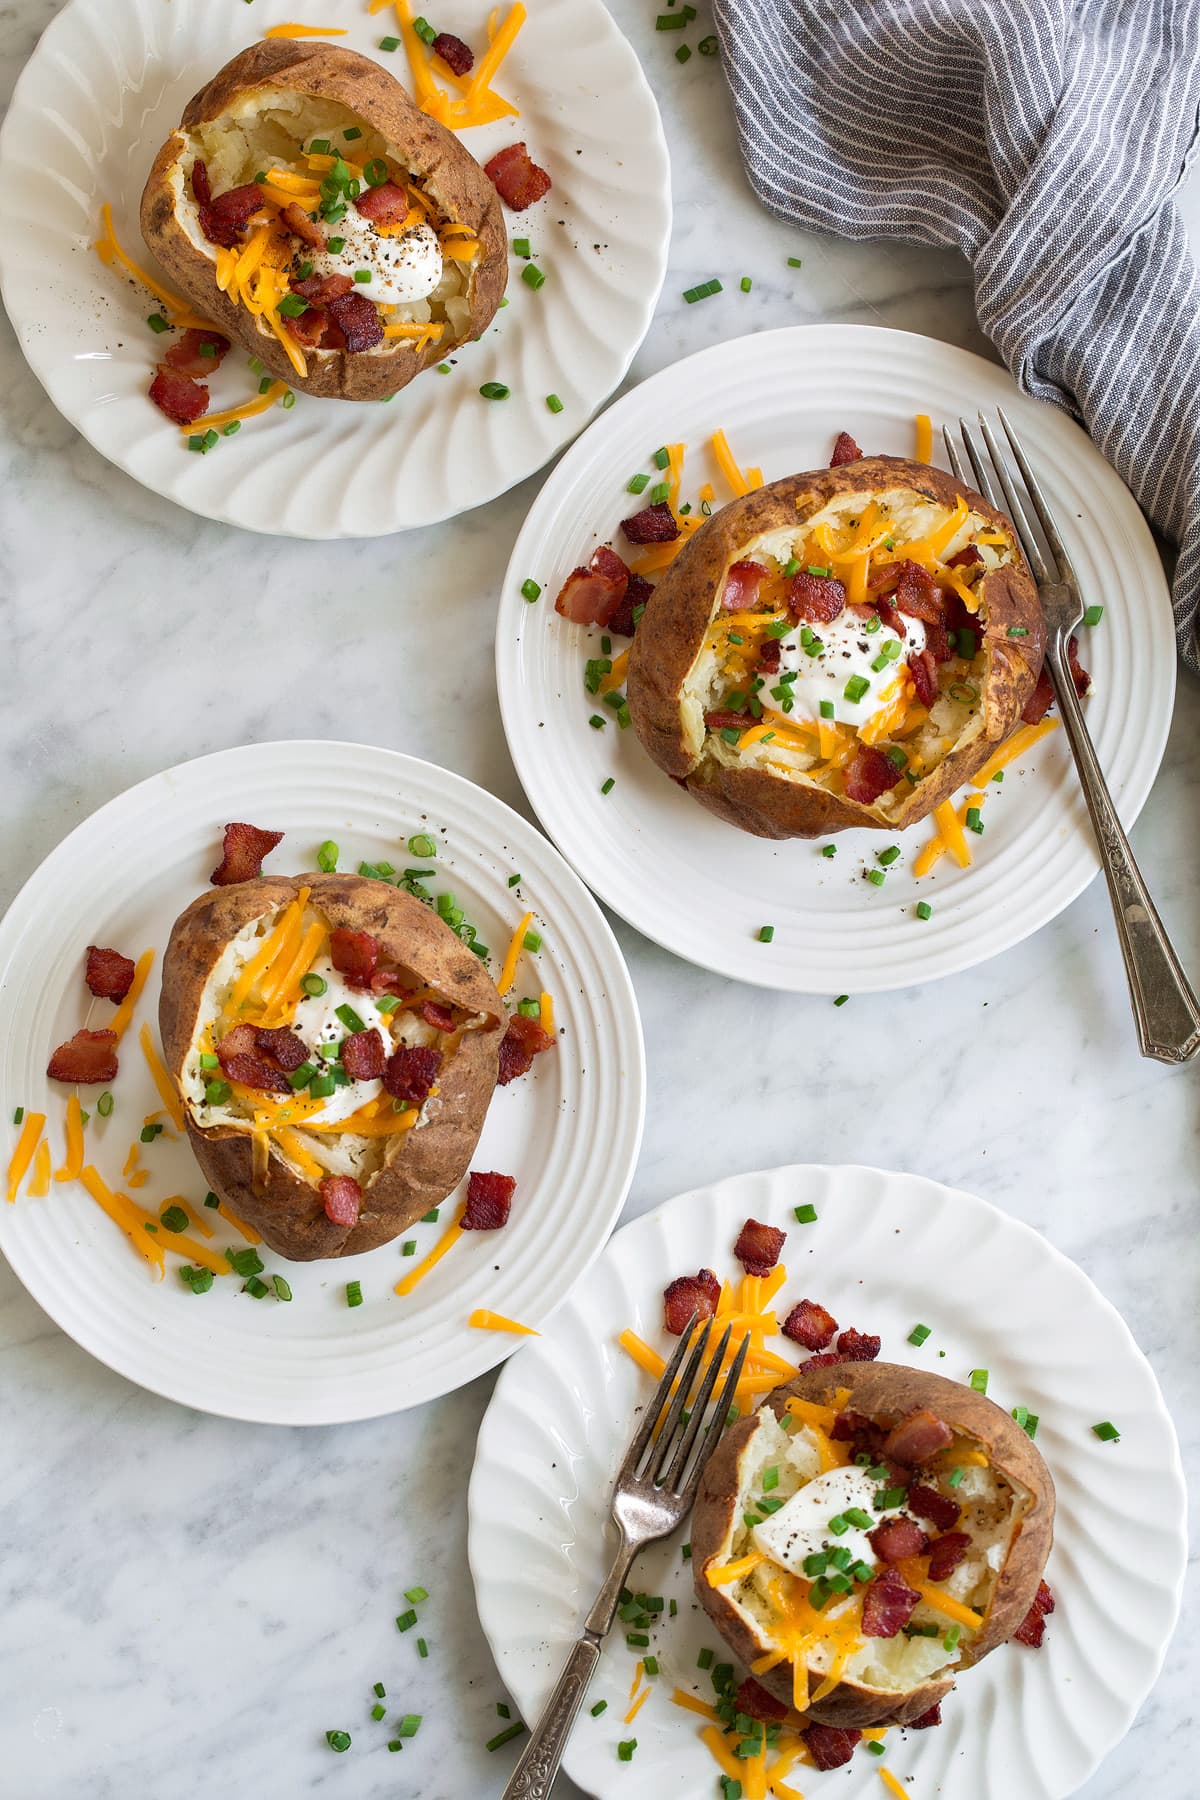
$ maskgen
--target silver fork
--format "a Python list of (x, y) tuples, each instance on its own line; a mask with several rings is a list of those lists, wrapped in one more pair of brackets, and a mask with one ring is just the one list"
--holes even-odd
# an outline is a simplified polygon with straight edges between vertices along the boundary
[[(1067, 652), (1068, 638), (1082, 620), (1084, 608), (1073, 567), (1037, 479), (1003, 409), (996, 409), (1024, 485), (1024, 490), (985, 413), (977, 414), (991, 467), (970, 426), (963, 418), (958, 423), (978, 488), (995, 507), (1005, 510), (991, 475), (994, 469), (1040, 594), (1047, 632), (1045, 661), (1089, 809), (1109, 889), (1135, 1017), (1141, 1054), (1168, 1063), (1183, 1063), (1200, 1050), (1200, 1003), (1187, 979), (1140, 872), (1100, 768), (1070, 672)], [(949, 429), (942, 429), (952, 470), (960, 482), (969, 480)], [(1036, 515), (1052, 558), (1048, 564), (1030, 527), (1029, 510)]]
[(501, 1800), (547, 1800), (569, 1736), (601, 1654), (601, 1645), (612, 1624), (621, 1592), (635, 1557), (644, 1547), (670, 1535), (690, 1513), (706, 1459), (722, 1433), (750, 1340), (745, 1336), (730, 1367), (711, 1418), (701, 1437), (701, 1427), (729, 1344), (731, 1327), (727, 1326), (694, 1397), (686, 1423), (682, 1417), (710, 1340), (712, 1320), (696, 1334), (693, 1315), (632, 1439), (615, 1482), (610, 1509), (620, 1537), (618, 1553), (567, 1662), (504, 1792)]

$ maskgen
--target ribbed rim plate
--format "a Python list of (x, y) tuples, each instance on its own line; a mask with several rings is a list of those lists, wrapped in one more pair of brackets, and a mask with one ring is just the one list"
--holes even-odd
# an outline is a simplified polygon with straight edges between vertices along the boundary
[[(54, 1157), (59, 1160), (66, 1091), (44, 1077), (48, 1053), (82, 1023), (88, 1002), (81, 961), (88, 942), (160, 953), (123, 1048), (112, 1116), (87, 1126), (87, 1155), (114, 1185), (144, 1116), (161, 1106), (137, 1042), (140, 1019), (156, 1021), (161, 953), (174, 918), (208, 883), (224, 822), (232, 816), (286, 831), (267, 872), (313, 868), (316, 847), (330, 836), (341, 845), (343, 869), (386, 858), (401, 867), (407, 835), (427, 830), (439, 843), (435, 889), (451, 888), (499, 962), (521, 912), (533, 909), (544, 939), (538, 958), (524, 960), (517, 992), (551, 991), (561, 1038), (527, 1077), (496, 1093), (472, 1166), (514, 1174), (517, 1186), (510, 1222), (501, 1233), (467, 1234), (406, 1299), (394, 1296), (394, 1283), (415, 1266), (395, 1242), (363, 1256), (298, 1265), (264, 1252), (267, 1268), (287, 1275), (294, 1301), (254, 1300), (232, 1276), (196, 1298), (179, 1283), (174, 1256), (160, 1285), (79, 1184), (55, 1184), (47, 1198), (0, 1206), (0, 1248), (33, 1297), (86, 1350), (131, 1381), (202, 1410), (266, 1423), (327, 1424), (393, 1412), (453, 1390), (497, 1363), (525, 1339), (467, 1327), (469, 1312), (483, 1306), (537, 1328), (598, 1253), (619, 1213), (636, 1162), (644, 1113), (644, 1058), (636, 1004), (621, 954), (597, 906), (544, 837), (497, 799), (456, 775), (399, 753), (346, 743), (286, 742), (224, 751), (155, 775), (106, 805), (74, 831), (37, 870), (0, 924), (0, 1094), (5, 1095), (4, 1162), (11, 1147), (13, 1105), (46, 1112)], [(177, 1191), (198, 1204), (205, 1188), (187, 1147), (160, 1139), (141, 1153), (153, 1179), (134, 1196), (148, 1207)], [(452, 1216), (447, 1204), (438, 1224), (413, 1227), (421, 1258)], [(365, 1302), (353, 1311), (344, 1304), (345, 1283), (358, 1278)], [(221, 1224), (213, 1246), (240, 1241)], [(95, 1025), (112, 1009), (97, 1001)]]
[[(527, 1722), (534, 1722), (616, 1550), (606, 1522), (609, 1491), (636, 1417), (653, 1388), (614, 1341), (625, 1326), (661, 1344), (663, 1286), (704, 1264), (721, 1276), (740, 1274), (730, 1249), (746, 1216), (786, 1226), (789, 1278), (777, 1310), (807, 1294), (827, 1305), (842, 1323), (882, 1335), (882, 1357), (964, 1380), (973, 1368), (989, 1369), (989, 1394), (1002, 1406), (1024, 1405), (1041, 1416), (1037, 1440), (1056, 1483), (1059, 1519), (1047, 1577), (1058, 1599), (1041, 1651), (1004, 1646), (962, 1677), (935, 1731), (888, 1734), (885, 1764), (917, 1796), (956, 1800), (1066, 1800), (1125, 1733), (1159, 1672), (1176, 1620), (1186, 1563), (1185, 1494), (1176, 1436), (1153, 1373), (1118, 1314), (1081, 1271), (1034, 1231), (979, 1199), (915, 1176), (865, 1168), (803, 1165), (741, 1176), (678, 1197), (619, 1231), (543, 1337), (504, 1370), (481, 1428), (469, 1495), (469, 1554), (480, 1617), (503, 1679)], [(680, 1548), (688, 1530), (643, 1554), (631, 1580), (638, 1590), (678, 1599), (679, 1613), (651, 1635), (660, 1671), (633, 1726), (623, 1725), (636, 1655), (614, 1630), (587, 1699), (608, 1701), (600, 1719), (582, 1713), (564, 1766), (598, 1800), (685, 1800), (716, 1792), (718, 1769), (697, 1736), (701, 1721), (669, 1700), (675, 1686), (711, 1701), (710, 1679), (696, 1665), (701, 1648), (722, 1643), (696, 1602)], [(835, 1775), (795, 1772), (807, 1799), (872, 1800), (881, 1793), (876, 1760), (862, 1754)], [(1120, 1425), (1121, 1443), (1101, 1443), (1089, 1428), (1103, 1418)], [(817, 1224), (798, 1226), (791, 1209), (806, 1202), (817, 1207)], [(638, 1747), (631, 1764), (617, 1761), (616, 1742), (635, 1735)], [(918, 1321), (933, 1327), (922, 1349), (906, 1341)]]
[[(146, 398), (158, 344), (145, 322), (157, 304), (143, 287), (103, 267), (92, 252), (102, 201), (112, 201), (118, 238), (135, 260), (148, 261), (136, 220), (141, 192), (154, 156), (190, 98), (230, 57), (297, 12), (294, 0), (170, 0), (73, 0), (53, 19), (19, 80), (0, 140), (0, 286), (23, 352), (56, 406), (98, 451), (147, 487), (201, 515), (257, 531), (320, 539), (375, 536), (431, 523), (482, 504), (533, 473), (569, 441), (620, 381), (650, 322), (663, 279), (671, 224), (668, 154), (657, 107), (634, 53), (599, 0), (562, 0), (534, 5), (496, 84), (520, 108), (521, 118), (464, 132), (463, 144), (481, 162), (519, 137), (552, 175), (552, 192), (529, 210), (505, 216), (510, 233), (529, 237), (547, 282), (535, 293), (520, 278), (523, 261), (512, 258), (508, 301), (480, 343), (462, 347), (448, 376), (429, 370), (386, 406), (299, 397), (290, 412), (274, 408), (204, 457), (186, 452), (180, 435)], [(340, 0), (337, 42), (373, 57), (409, 87), (407, 59), (377, 48), (396, 23), (392, 11), (369, 16), (365, 0)], [(478, 47), (488, 13), (487, 0), (443, 0), (436, 21)], [(213, 385), (214, 407), (252, 398), (256, 384), (237, 348)], [(489, 403), (478, 391), (489, 380), (509, 386), (511, 398)], [(556, 415), (544, 403), (551, 392), (564, 402)]]
[[(1157, 773), (1170, 725), (1176, 662), (1173, 622), (1160, 558), (1132, 496), (1067, 415), (1021, 396), (1004, 370), (962, 350), (917, 335), (854, 325), (815, 325), (756, 334), (696, 354), (648, 379), (597, 420), (552, 473), (535, 502), (513, 552), (503, 590), (497, 633), (497, 673), (504, 728), (522, 784), (547, 831), (595, 892), (643, 934), (702, 967), (758, 985), (816, 994), (862, 993), (912, 985), (974, 966), (1038, 930), (1082, 890), (1099, 868), (1085, 804), (1061, 730), (1045, 740), (990, 793), (974, 867), (964, 872), (944, 861), (919, 884), (906, 872), (932, 827), (914, 826), (881, 889), (862, 879), (891, 840), (877, 833), (840, 833), (833, 861), (821, 857), (818, 843), (758, 841), (709, 815), (651, 764), (631, 731), (588, 726), (598, 704), (583, 688), (583, 660), (599, 654), (598, 638), (554, 614), (553, 598), (567, 574), (644, 502), (625, 491), (628, 480), (666, 440), (688, 444), (682, 493), (693, 499), (704, 480), (729, 498), (706, 443), (723, 426), (743, 467), (759, 465), (768, 481), (827, 461), (836, 431), (849, 429), (865, 450), (910, 455), (918, 410), (935, 420), (935, 461), (944, 462), (939, 426), (1003, 404), (1044, 482), (1087, 600), (1106, 607), (1101, 627), (1083, 634), (1083, 656), (1096, 682), (1086, 716), (1124, 824), (1134, 821)], [(528, 575), (543, 584), (543, 598), (531, 607), (519, 590)], [(930, 921), (915, 918), (921, 898), (934, 906)], [(771, 944), (756, 939), (763, 924), (775, 926)]]

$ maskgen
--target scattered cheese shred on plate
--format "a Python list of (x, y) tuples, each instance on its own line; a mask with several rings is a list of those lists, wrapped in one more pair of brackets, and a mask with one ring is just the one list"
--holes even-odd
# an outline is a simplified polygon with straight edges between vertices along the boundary
[(475, 1309), (468, 1318), (468, 1325), (473, 1328), (523, 1335), (541, 1335), (537, 1330), (486, 1309)]
[(7, 1200), (15, 1203), (17, 1192), (32, 1161), (45, 1121), (45, 1114), (30, 1112), (25, 1115), (21, 1130), (7, 1170)]

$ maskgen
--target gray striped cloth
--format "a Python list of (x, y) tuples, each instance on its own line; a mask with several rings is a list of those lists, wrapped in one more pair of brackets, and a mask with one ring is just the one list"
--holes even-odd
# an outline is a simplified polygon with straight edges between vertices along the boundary
[(733, 94), (742, 149), (754, 191), (770, 211), (807, 227), (859, 240), (887, 236), (960, 249), (973, 265), (978, 320), (1023, 389), (1074, 412), (1167, 540), (1178, 548), (1173, 596), (1180, 654), (1200, 670), (1200, 326), (1198, 277), (1172, 197), (1196, 148), (1200, 99), (1200, 0), (714, 0), (724, 65)]

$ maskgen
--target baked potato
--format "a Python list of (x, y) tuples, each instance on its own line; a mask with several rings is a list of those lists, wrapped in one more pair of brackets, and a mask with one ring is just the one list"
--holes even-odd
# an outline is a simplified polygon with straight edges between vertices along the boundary
[(144, 241), (172, 281), (220, 332), (255, 354), (271, 373), (309, 395), (367, 401), (384, 399), (486, 329), (502, 298), (507, 278), (507, 238), (496, 189), (453, 133), (421, 112), (393, 76), (367, 57), (337, 46), (276, 39), (256, 43), (229, 62), (192, 100), (153, 164), (140, 205)]
[(899, 459), (868, 457), (775, 482), (731, 502), (700, 526), (659, 581), (637, 627), (629, 662), (627, 696), (634, 730), (656, 764), (714, 813), (749, 833), (770, 838), (821, 836), (853, 826), (897, 832), (925, 817), (974, 773), (1017, 724), (1038, 679), (1045, 643), (1040, 601), (1009, 520), (941, 470)]
[(499, 1046), (508, 1024), (501, 998), (480, 959), (422, 902), (382, 881), (366, 877), (316, 874), (259, 878), (217, 888), (194, 901), (175, 923), (165, 952), (159, 1016), (165, 1063), (180, 1091), (191, 1145), (211, 1189), (283, 1256), (300, 1261), (356, 1254), (392, 1240), (446, 1197), (466, 1172), (497, 1080)]
[(1005, 1411), (968, 1387), (931, 1374), (875, 1361), (807, 1367), (727, 1432), (705, 1469), (691, 1527), (693, 1577), (700, 1602), (737, 1655), (774, 1697), (816, 1723), (848, 1729), (913, 1722), (929, 1711), (954, 1684), (953, 1678), (1015, 1634), (1031, 1608), (1052, 1542), (1055, 1501), (1051, 1476), (1031, 1440)]

